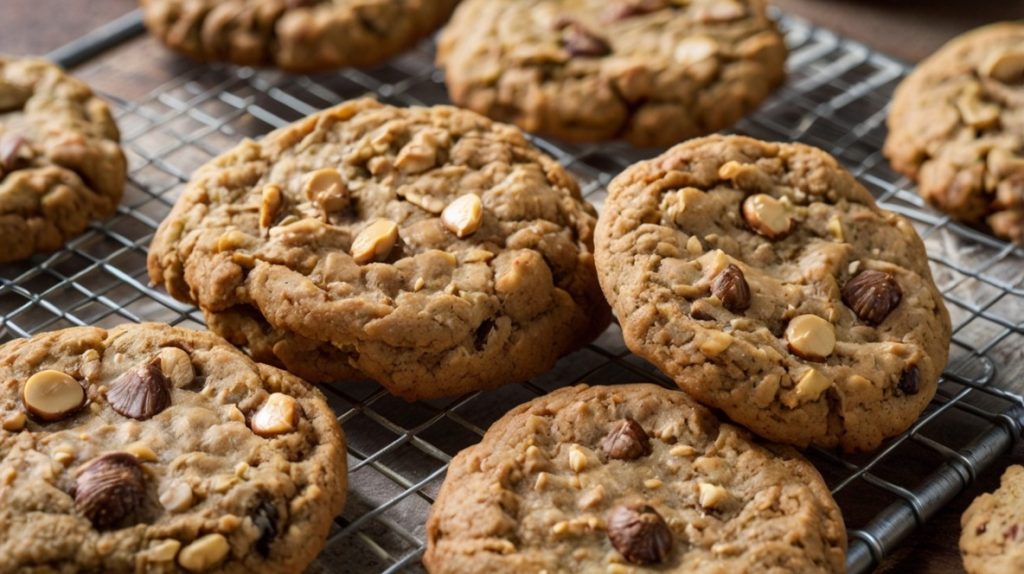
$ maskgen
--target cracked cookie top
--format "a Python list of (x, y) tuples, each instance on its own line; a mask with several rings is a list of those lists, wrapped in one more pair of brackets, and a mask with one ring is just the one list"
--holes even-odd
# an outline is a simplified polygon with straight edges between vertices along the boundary
[(987, 225), (996, 235), (1018, 243), (1024, 243), (1024, 23), (1000, 23), (969, 32), (951, 41), (917, 67), (897, 88), (888, 119), (889, 134), (883, 150), (895, 169), (917, 180), (919, 193), (931, 204), (957, 219), (972, 225)]
[(0, 553), (4, 558), (0, 572), (31, 570), (127, 572), (301, 572), (322, 547), (332, 520), (344, 505), (346, 477), (345, 442), (334, 415), (319, 391), (288, 373), (256, 363), (215, 335), (153, 323), (112, 328), (73, 328), (13, 341), (0, 347)]
[(498, 120), (512, 122), (529, 131), (577, 142), (622, 138), (641, 146), (664, 146), (728, 127), (762, 102), (783, 80), (786, 51), (782, 38), (760, 0), (466, 0), (439, 37), (437, 64), (444, 69), (451, 100)]
[(197, 303), (208, 316), (210, 327), (249, 347), (257, 358), (277, 361), (315, 381), (363, 375), (380, 381), (392, 392), (411, 399), (456, 394), (528, 378), (549, 368), (560, 355), (587, 341), (608, 323), (608, 310), (597, 283), (591, 250), (595, 210), (582, 200), (576, 183), (560, 165), (528, 143), (519, 130), (452, 107), (397, 108), (359, 99), (324, 111), (255, 141), (246, 141), (199, 170), (154, 238), (149, 257), (150, 277), (176, 297)]
[(126, 174), (126, 162), (119, 144), (119, 133), (106, 103), (94, 95), (86, 84), (66, 74), (58, 67), (44, 60), (0, 58), (0, 236), (4, 241), (0, 263), (25, 259), (37, 253), (53, 251), (85, 230), (91, 220), (112, 216), (122, 196)]
[(879, 208), (868, 191), (824, 151), (801, 144), (774, 144), (738, 136), (711, 136), (676, 146), (659, 157), (632, 166), (612, 181), (596, 235), (598, 275), (633, 351), (651, 361), (699, 401), (718, 409), (767, 439), (798, 445), (840, 446), (847, 450), (869, 450), (910, 426), (931, 399), (947, 359), (952, 326), (942, 298), (933, 283), (923, 244), (908, 220)]
[(1024, 571), (1024, 547), (1019, 543), (1024, 537), (1024, 505), (1024, 466), (1014, 465), (1007, 468), (1001, 479), (1001, 485), (995, 492), (978, 496), (964, 513), (961, 520), (962, 531), (959, 543), (965, 569), (969, 574), (1009, 574)]
[(843, 572), (846, 540), (841, 513), (817, 471), (791, 448), (756, 443), (745, 431), (721, 422), (682, 393), (647, 384), (564, 388), (517, 407), (491, 426), (480, 443), (464, 450), (453, 459), (427, 524), (427, 548), (423, 563), (431, 573), (544, 572), (766, 572)]
[(240, 65), (273, 66), (296, 72), (309, 72), (352, 66), (370, 66), (380, 63), (412, 46), (447, 20), (458, 0), (142, 0), (145, 22), (148, 29), (170, 47), (198, 60), (224, 60)]

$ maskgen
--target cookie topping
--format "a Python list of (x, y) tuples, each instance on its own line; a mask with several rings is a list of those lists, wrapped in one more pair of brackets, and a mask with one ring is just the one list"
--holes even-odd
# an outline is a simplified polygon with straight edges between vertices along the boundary
[(271, 226), (282, 206), (284, 197), (279, 186), (271, 184), (264, 187), (262, 193), (260, 211), (260, 219), (259, 224), (262, 229), (267, 229)]
[(387, 258), (398, 239), (398, 225), (387, 219), (377, 219), (358, 234), (352, 244), (352, 256), (357, 263), (364, 264), (376, 261), (381, 261)]
[(75, 506), (98, 529), (106, 529), (118, 525), (142, 505), (145, 493), (144, 474), (140, 464), (134, 456), (119, 452), (101, 456), (90, 461), (78, 471), (75, 486)]
[(916, 395), (920, 390), (921, 382), (919, 368), (915, 365), (911, 365), (910, 367), (904, 370), (898, 384), (898, 388), (904, 395)]
[(611, 22), (622, 20), (632, 17), (651, 13), (665, 8), (669, 5), (666, 0), (619, 0), (611, 4), (608, 10), (606, 19)]
[(267, 438), (281, 434), (293, 432), (297, 426), (299, 407), (293, 397), (280, 393), (272, 393), (267, 400), (252, 417), (251, 427), (255, 434)]
[(608, 459), (631, 460), (650, 455), (652, 451), (649, 437), (640, 424), (631, 418), (626, 418), (619, 422), (605, 438), (602, 443), (602, 451)]
[(757, 233), (771, 240), (778, 240), (783, 238), (791, 232), (793, 227), (793, 220), (784, 204), (773, 197), (765, 194), (757, 194), (749, 197), (743, 202), (742, 209), (743, 217), (751, 228)]
[(702, 22), (709, 23), (727, 22), (741, 18), (747, 13), (743, 6), (733, 1), (718, 1), (703, 6), (698, 10), (697, 19)]
[(219, 564), (229, 553), (230, 547), (225, 537), (217, 532), (201, 537), (182, 549), (178, 556), (178, 564), (183, 568), (191, 572), (202, 572), (211, 569)]
[(901, 288), (890, 273), (872, 270), (865, 270), (849, 281), (842, 290), (842, 298), (845, 304), (852, 309), (859, 318), (866, 323), (873, 326), (882, 323), (894, 308), (900, 303), (902, 296)]
[(471, 235), (479, 228), (483, 218), (483, 207), (479, 196), (474, 193), (468, 193), (456, 199), (443, 210), (441, 217), (443, 224), (460, 239)]
[(253, 523), (260, 532), (260, 536), (255, 544), (256, 549), (262, 556), (267, 557), (270, 555), (270, 549), (271, 545), (278, 535), (278, 527), (279, 513), (276, 506), (270, 500), (264, 500), (251, 512), (251, 518)]
[(315, 171), (307, 176), (303, 189), (304, 195), (319, 206), (325, 215), (345, 210), (350, 202), (350, 193), (340, 173), (335, 168), (324, 168)]
[(578, 22), (568, 19), (561, 19), (556, 26), (563, 30), (562, 39), (562, 45), (572, 57), (601, 57), (609, 55), (612, 51), (610, 44), (603, 38), (592, 32)]
[(805, 359), (819, 361), (823, 360), (833, 352), (836, 340), (833, 324), (815, 315), (799, 315), (791, 320), (785, 332), (785, 337), (792, 352)]
[(22, 397), (25, 406), (31, 414), (44, 421), (55, 421), (64, 418), (78, 409), (85, 403), (86, 398), (84, 390), (80, 384), (72, 377), (62, 372), (54, 370), (45, 370), (32, 375), (26, 382), (23, 390)]
[(820, 398), (821, 394), (831, 386), (831, 380), (817, 370), (812, 368), (807, 371), (800, 379), (795, 388), (796, 397), (800, 403), (814, 401)]
[(704, 508), (710, 510), (715, 509), (719, 507), (729, 499), (729, 492), (722, 486), (702, 482), (698, 484), (699, 504)]
[(729, 264), (718, 275), (712, 285), (712, 292), (722, 303), (725, 308), (735, 313), (739, 313), (749, 308), (751, 301), (751, 295), (749, 286), (741, 269), (734, 264)]
[(107, 394), (107, 400), (114, 411), (124, 416), (138, 420), (146, 420), (161, 412), (171, 404), (170, 386), (162, 370), (160, 357), (156, 356), (145, 363), (126, 372), (113, 382)]
[(166, 509), (171, 512), (181, 512), (186, 510), (192, 506), (194, 497), (192, 489), (188, 483), (182, 482), (176, 482), (159, 494), (159, 503)]
[(13, 170), (16, 164), (21, 147), (26, 143), (22, 137), (12, 134), (5, 133), (0, 138), (0, 177)]
[(671, 532), (661, 515), (652, 507), (645, 505), (620, 505), (613, 508), (607, 515), (607, 530), (609, 539), (613, 547), (628, 561), (635, 564), (653, 564), (663, 562), (671, 552), (673, 541)]
[(176, 347), (168, 347), (161, 350), (158, 355), (160, 360), (161, 370), (168, 381), (176, 388), (184, 388), (192, 384), (195, 379), (195, 374), (191, 359), (188, 352)]
[(4, 430), (11, 432), (17, 432), (23, 429), (27, 421), (26, 414), (20, 411), (16, 411), (5, 416), (0, 426)]
[(1024, 50), (1015, 49), (993, 54), (982, 64), (981, 69), (983, 75), (1007, 84), (1014, 84), (1024, 82)]

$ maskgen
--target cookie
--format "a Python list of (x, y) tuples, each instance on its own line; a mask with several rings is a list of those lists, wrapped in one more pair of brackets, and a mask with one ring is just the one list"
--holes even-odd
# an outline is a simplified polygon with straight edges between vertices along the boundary
[(0, 572), (31, 571), (178, 572), (302, 572), (323, 546), (334, 516), (340, 512), (345, 500), (346, 466), (344, 437), (325, 398), (310, 385), (278, 369), (255, 363), (216, 335), (155, 324), (122, 325), (110, 330), (86, 327), (61, 330), (7, 343), (0, 348), (0, 535)]
[(449, 95), (455, 103), (529, 131), (572, 141), (594, 141), (621, 138), (640, 146), (664, 146), (726, 128), (757, 107), (783, 81), (786, 47), (774, 23), (766, 15), (763, 0), (468, 0), (462, 3), (439, 38), (437, 64), (444, 69)]
[(969, 32), (951, 41), (917, 67), (897, 88), (888, 119), (889, 134), (883, 150), (894, 168), (917, 181), (919, 194), (932, 205), (966, 224), (988, 227), (995, 235), (1024, 244), (1024, 23), (998, 23)]
[(562, 389), (519, 406), (491, 426), (480, 443), (461, 451), (452, 461), (428, 521), (425, 566), (431, 573), (537, 572), (633, 572), (635, 567), (661, 572), (844, 572), (846, 538), (842, 515), (818, 472), (791, 448), (758, 443), (745, 431), (721, 422), (682, 393), (647, 384), (613, 386), (577, 386)]
[(676, 146), (655, 159), (633, 165), (612, 181), (596, 234), (597, 264), (601, 284), (620, 322), (629, 348), (661, 369), (701, 403), (723, 410), (730, 418), (771, 440), (801, 446), (812, 445), (867, 451), (909, 427), (930, 401), (947, 358), (952, 326), (942, 298), (933, 283), (923, 244), (908, 220), (878, 207), (869, 192), (824, 151), (804, 145), (768, 143), (740, 136), (711, 136)]
[(965, 568), (968, 574), (1011, 574), (1024, 571), (1024, 547), (1019, 542), (1024, 536), (1024, 469), (1021, 465), (1014, 465), (1007, 468), (1002, 477), (1000, 488), (990, 494), (984, 494), (975, 499), (964, 513), (961, 520), (962, 531), (959, 544)]
[(220, 60), (240, 65), (271, 66), (294, 72), (313, 72), (352, 66), (371, 66), (381, 63), (411, 47), (447, 20), (459, 0), (141, 0), (145, 23), (149, 31), (171, 48), (201, 61)]
[(577, 184), (561, 166), (529, 144), (519, 130), (452, 107), (394, 108), (364, 98), (327, 110), (272, 133), (258, 142), (246, 141), (198, 171), (155, 236), (149, 255), (150, 278), (174, 296), (202, 307), (211, 329), (250, 349), (256, 358), (279, 364), (316, 382), (368, 376), (409, 400), (458, 394), (525, 379), (548, 370), (560, 356), (586, 342), (605, 327), (610, 315), (597, 281), (592, 252), (595, 210), (582, 200)]
[(94, 95), (86, 84), (65, 74), (60, 68), (44, 60), (0, 57), (0, 235), (5, 243), (0, 255), (0, 263), (22, 260), (35, 254), (55, 251), (86, 229), (90, 221), (113, 215), (123, 193), (126, 175), (126, 161), (119, 144), (119, 133), (106, 103)]

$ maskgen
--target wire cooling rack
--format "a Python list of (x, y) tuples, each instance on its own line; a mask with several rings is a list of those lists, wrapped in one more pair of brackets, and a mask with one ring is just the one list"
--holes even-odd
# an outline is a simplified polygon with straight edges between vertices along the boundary
[[(933, 403), (915, 426), (874, 454), (848, 457), (816, 449), (807, 454), (826, 479), (843, 510), (850, 536), (849, 571), (870, 571), (910, 533), (959, 492), (1020, 436), (1024, 361), (1024, 251), (957, 224), (928, 209), (881, 157), (887, 101), (907, 68), (900, 63), (803, 21), (780, 15), (791, 52), (788, 83), (756, 113), (739, 124), (734, 131), (765, 139), (801, 141), (827, 149), (865, 183), (885, 206), (908, 217), (925, 240), (937, 283), (947, 300), (955, 324), (951, 360)], [(166, 55), (150, 38), (130, 39), (142, 29), (135, 13), (54, 55), (60, 62), (79, 63), (94, 55), (99, 44), (121, 44), (94, 75), (116, 72), (118, 56), (139, 51), (158, 54), (182, 73), (170, 82), (145, 88), (143, 98), (106, 92), (114, 107), (130, 163), (129, 186), (117, 216), (95, 225), (56, 254), (0, 268), (0, 341), (73, 325), (112, 326), (123, 322), (149, 320), (202, 328), (202, 314), (148, 286), (145, 270), (146, 246), (194, 169), (244, 136), (257, 136), (342, 100), (371, 93), (386, 102), (402, 105), (445, 103), (442, 75), (433, 68), (433, 44), (429, 42), (381, 67), (308, 77), (220, 65), (193, 66)], [(427, 514), (452, 455), (478, 441), (486, 428), (509, 408), (558, 387), (583, 381), (610, 384), (648, 379), (671, 386), (671, 382), (626, 349), (614, 324), (594, 343), (560, 361), (552, 371), (526, 383), (452, 399), (407, 404), (368, 382), (323, 387), (347, 434), (349, 445), (349, 500), (312, 572), (420, 572)], [(571, 146), (535, 138), (535, 142), (576, 174), (588, 200), (601, 208), (607, 182), (630, 163), (653, 154), (620, 144)]]

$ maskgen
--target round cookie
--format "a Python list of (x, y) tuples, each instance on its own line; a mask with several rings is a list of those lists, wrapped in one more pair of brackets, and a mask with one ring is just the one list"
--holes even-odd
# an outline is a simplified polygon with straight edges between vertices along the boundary
[(995, 24), (975, 30), (955, 38), (919, 65), (897, 88), (888, 119), (889, 134), (883, 150), (895, 169), (916, 180), (919, 192), (929, 203), (960, 221), (973, 225), (987, 225), (995, 235), (1024, 244), (1024, 22)]
[(499, 120), (517, 124), (525, 130), (573, 141), (591, 141), (621, 138), (640, 146), (665, 146), (728, 127), (755, 108), (783, 82), (786, 48), (774, 23), (766, 16), (764, 0), (465, 0), (439, 38), (437, 64), (444, 69), (450, 98), (456, 103)]
[(59, 67), (40, 59), (19, 59), (0, 57), (0, 236), (4, 241), (4, 249), (0, 251), (0, 264), (25, 259), (35, 254), (54, 251), (86, 229), (90, 221), (109, 217), (114, 213), (123, 193), (127, 164), (119, 144), (119, 133), (106, 103), (94, 95), (86, 84), (65, 74)]
[(869, 450), (911, 425), (932, 398), (947, 357), (952, 325), (943, 302), (933, 283), (923, 244), (908, 220), (879, 208), (868, 191), (822, 150), (799, 144), (774, 144), (738, 136), (711, 136), (676, 146), (659, 157), (633, 165), (612, 181), (595, 237), (599, 280), (620, 322), (628, 348), (658, 366), (698, 401), (722, 410), (735, 421), (771, 440), (797, 445), (841, 446), (844, 450)]
[(201, 572), (214, 570), (227, 573), (302, 572), (323, 546), (334, 516), (344, 507), (346, 482), (345, 440), (333, 413), (318, 390), (286, 372), (256, 363), (216, 335), (157, 324), (122, 325), (110, 330), (87, 327), (66, 329), (10, 342), (0, 348), (0, 550), (7, 571)]
[(743, 430), (719, 421), (683, 393), (648, 384), (564, 388), (513, 409), (489, 429), (480, 443), (464, 450), (453, 459), (427, 524), (427, 547), (423, 562), (430, 573), (541, 572), (629, 572), (642, 565), (659, 572), (844, 572), (846, 537), (841, 513), (817, 471), (791, 448), (757, 443)]
[(149, 255), (150, 277), (179, 299), (195, 302), (205, 313), (211, 329), (248, 348), (260, 360), (272, 361), (317, 382), (358, 377), (375, 378), (392, 392), (410, 400), (452, 395), (526, 379), (549, 369), (559, 357), (591, 339), (606, 326), (610, 315), (597, 281), (592, 252), (595, 210), (581, 199), (577, 184), (561, 166), (529, 144), (519, 130), (452, 107), (397, 108), (359, 99), (325, 111), (270, 134), (258, 142), (246, 141), (199, 170), (155, 236)]
[(1007, 468), (1001, 479), (1001, 487), (991, 494), (984, 494), (975, 499), (964, 513), (961, 520), (962, 531), (959, 544), (965, 568), (968, 574), (1011, 574), (1024, 571), (1024, 548), (1019, 541), (1024, 537), (1024, 470), (1019, 464)]
[(352, 66), (371, 66), (381, 63), (411, 47), (447, 20), (459, 0), (141, 0), (147, 29), (170, 47), (198, 60), (221, 60), (240, 65), (271, 66), (294, 72), (312, 72)]

